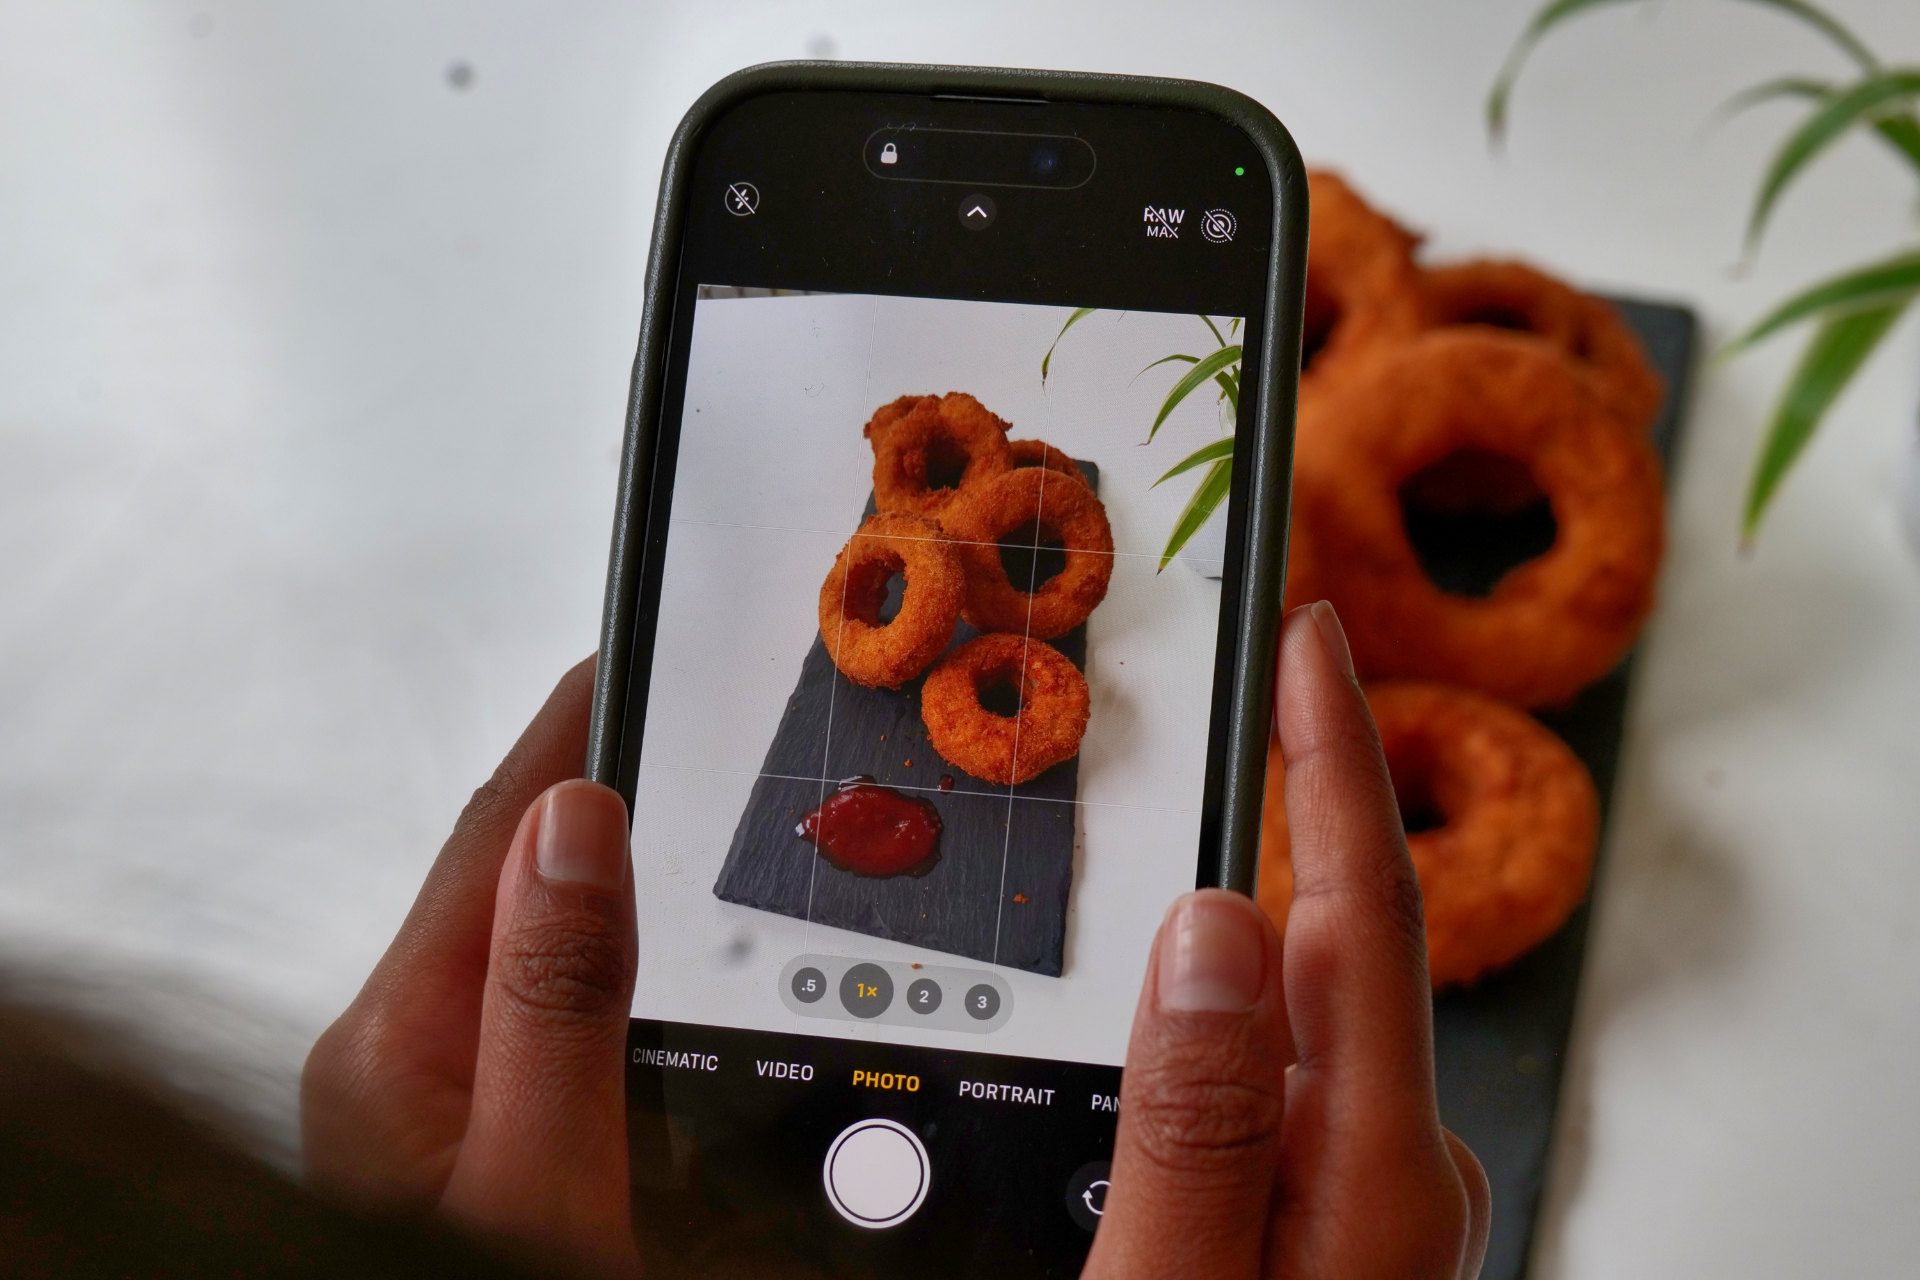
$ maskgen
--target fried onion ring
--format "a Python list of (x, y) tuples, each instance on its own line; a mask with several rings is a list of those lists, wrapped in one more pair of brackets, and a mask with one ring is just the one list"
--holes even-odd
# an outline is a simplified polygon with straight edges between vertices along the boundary
[(1009, 458), (1012, 469), (1040, 467), (1077, 480), (1091, 488), (1088, 478), (1075, 461), (1062, 451), (1037, 439), (1009, 440)]
[(1664, 383), (1647, 358), (1640, 341), (1610, 302), (1584, 294), (1524, 263), (1501, 260), (1476, 260), (1432, 268), (1420, 273), (1430, 322), (1438, 326), (1478, 325), (1531, 333), (1560, 349), (1589, 378), (1604, 407), (1621, 421), (1637, 431), (1649, 428), (1664, 399)]
[[(987, 634), (959, 646), (935, 667), (922, 686), (921, 705), (929, 742), (945, 761), (986, 782), (1010, 785), (1023, 783), (1078, 753), (1090, 713), (1090, 695), (1085, 677), (1063, 654), (1044, 642), (1006, 634)], [(981, 693), (996, 686), (1011, 686), (1019, 696), (1019, 709), (1014, 716), (997, 715), (981, 705)]]
[(960, 486), (983, 481), (1008, 470), (1007, 425), (970, 394), (955, 392), (942, 396), (905, 396), (878, 409), (864, 430), (875, 452), (873, 479), (875, 503), (879, 511), (934, 515), (950, 502)]
[(1323, 383), (1345, 377), (1392, 345), (1410, 338), (1425, 326), (1425, 304), (1412, 254), (1419, 238), (1368, 205), (1342, 178), (1328, 171), (1309, 171), (1309, 235), (1302, 361), (1302, 394)]
[[(1407, 840), (1423, 899), (1430, 980), (1435, 989), (1468, 983), (1509, 964), (1557, 932), (1587, 893), (1598, 838), (1599, 796), (1584, 766), (1558, 738), (1525, 714), (1487, 698), (1438, 684), (1388, 682), (1366, 690), (1409, 834)], [(1284, 766), (1276, 743), (1270, 750), (1257, 899), (1283, 933), (1293, 893), (1290, 842), (1284, 806)]]
[[(852, 681), (865, 686), (895, 688), (924, 671), (951, 641), (965, 593), (964, 574), (954, 544), (942, 539), (939, 528), (922, 517), (897, 513), (874, 515), (842, 548), (820, 590), (818, 612), (822, 641), (835, 666)], [(891, 621), (882, 623), (878, 615), (888, 593), (888, 582), (895, 572), (905, 575), (900, 609)]]
[[(1526, 707), (1561, 703), (1613, 667), (1629, 647), (1652, 606), (1664, 532), (1659, 464), (1646, 438), (1619, 429), (1562, 359), (1532, 338), (1466, 328), (1428, 332), (1367, 378), (1302, 405), (1296, 457), (1296, 500), (1317, 567), (1311, 587), (1333, 601), (1343, 621), (1359, 671), (1365, 676), (1433, 679), (1472, 688)], [(1525, 466), (1551, 502), (1557, 537), (1547, 552), (1510, 570), (1484, 599), (1446, 594), (1427, 578), (1408, 540), (1399, 493), (1410, 476), (1462, 448), (1510, 456)]]
[[(1067, 481), (1048, 469), (1035, 467), (1014, 470), (963, 489), (941, 514), (942, 528), (956, 541), (966, 578), (966, 601), (962, 616), (980, 632), (1018, 632), (1049, 641), (1083, 623), (1106, 594), (1113, 569), (1113, 537), (1103, 504), (1085, 484)], [(1065, 567), (1032, 594), (1010, 583), (997, 545), (1009, 532), (1033, 528), (1040, 539), (1056, 535), (1065, 546)]]

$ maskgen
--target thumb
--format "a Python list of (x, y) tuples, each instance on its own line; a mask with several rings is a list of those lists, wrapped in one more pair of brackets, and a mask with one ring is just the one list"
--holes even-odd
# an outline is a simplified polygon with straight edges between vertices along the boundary
[(630, 1218), (625, 1116), (624, 1062), (637, 948), (626, 807), (618, 794), (598, 784), (572, 779), (549, 788), (525, 812), (503, 866), (497, 894), (469, 1121), (441, 1207), (485, 1233), (571, 1254), (595, 1272), (631, 1272), (636, 1265)]
[(1184, 1274), (1232, 1279), (1259, 1275), (1284, 1104), (1284, 1073), (1291, 1057), (1281, 976), (1281, 947), (1272, 926), (1252, 900), (1221, 890), (1204, 890), (1184, 896), (1172, 906), (1155, 942), (1125, 1064), (1116, 1148), (1105, 1212), (1083, 1275), (1111, 1280)]

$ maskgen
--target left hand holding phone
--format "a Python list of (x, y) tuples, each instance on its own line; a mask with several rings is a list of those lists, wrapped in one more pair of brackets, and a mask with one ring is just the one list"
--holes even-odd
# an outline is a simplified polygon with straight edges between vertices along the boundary
[(539, 1250), (550, 1267), (556, 1250), (572, 1256), (584, 1275), (634, 1275), (640, 1271), (631, 1222), (625, 1113), (625, 1050), (637, 950), (626, 809), (616, 792), (581, 779), (594, 667), (590, 659), (568, 672), (494, 774), (467, 804), (397, 936), (352, 1005), (315, 1043), (302, 1079), (302, 1128), (308, 1176), (321, 1189), (373, 1210), (435, 1212), (507, 1246)]

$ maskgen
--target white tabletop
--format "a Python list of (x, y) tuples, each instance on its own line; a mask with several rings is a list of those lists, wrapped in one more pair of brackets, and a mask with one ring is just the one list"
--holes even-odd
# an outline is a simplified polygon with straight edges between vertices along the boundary
[[(1784, 72), (1841, 74), (1838, 56), (1763, 7), (1718, 3), (1617, 7), (1551, 41), (1520, 86), (1508, 155), (1488, 155), (1480, 98), (1532, 0), (1156, 4), (416, 4), (60, 6), (0, 3), (0, 867), (0, 953), (9, 967), (65, 975), (170, 1051), (232, 1074), (284, 1142), (303, 1044), (347, 1001), (395, 926), (453, 817), (565, 665), (593, 647), (625, 388), (659, 161), (676, 117), (707, 83), (741, 64), (802, 55), (1050, 66), (1201, 77), (1255, 94), (1288, 123), (1310, 161), (1334, 165), (1429, 236), (1432, 253), (1520, 252), (1586, 283), (1691, 302), (1715, 342), (1794, 285), (1912, 239), (1913, 183), (1867, 139), (1845, 143), (1788, 197), (1755, 268), (1731, 272), (1753, 184), (1788, 109), (1706, 131), (1711, 109), (1736, 88)], [(1899, 534), (1892, 495), (1920, 397), (1920, 345), (1909, 321), (1839, 407), (1747, 558), (1736, 553), (1736, 514), (1757, 432), (1797, 344), (1782, 343), (1702, 378), (1675, 477), (1663, 604), (1645, 639), (1535, 1271), (1564, 1278), (1910, 1274), (1920, 1246), (1920, 731), (1920, 560)], [(1920, 60), (1920, 11), (1907, 0), (1835, 0), (1834, 7), (1891, 60)]]

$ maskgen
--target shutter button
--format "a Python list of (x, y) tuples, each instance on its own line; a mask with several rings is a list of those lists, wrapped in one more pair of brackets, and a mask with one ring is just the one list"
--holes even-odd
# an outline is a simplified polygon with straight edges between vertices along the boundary
[(929, 1187), (929, 1161), (925, 1147), (911, 1130), (893, 1121), (877, 1118), (859, 1121), (842, 1132), (830, 1146), (823, 1166), (823, 1179), (828, 1199), (839, 1214), (856, 1226), (871, 1229), (889, 1228), (908, 1220), (922, 1205)]

